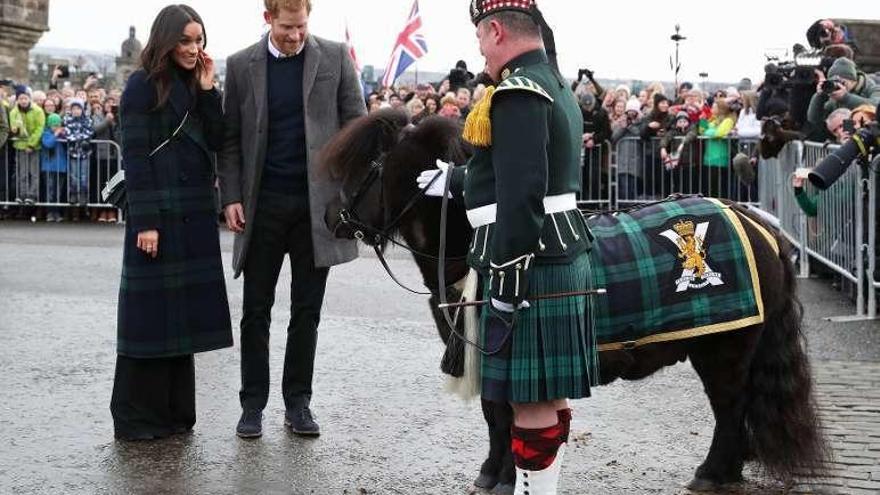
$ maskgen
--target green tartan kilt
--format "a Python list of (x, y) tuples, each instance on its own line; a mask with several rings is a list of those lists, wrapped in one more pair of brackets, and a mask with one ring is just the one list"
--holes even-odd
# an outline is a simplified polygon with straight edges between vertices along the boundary
[[(532, 403), (566, 398), (575, 399), (589, 397), (591, 378), (595, 380), (597, 361), (595, 338), (587, 322), (588, 300), (582, 296), (536, 301), (530, 301), (530, 308), (519, 310), (512, 333), (508, 336), (506, 326), (487, 309), (482, 312), (480, 320), (480, 336), (483, 345), (490, 353), (502, 345), (500, 352), (483, 357), (481, 367), (482, 398), (498, 402)], [(585, 252), (569, 264), (535, 264), (529, 272), (529, 294), (549, 294), (588, 290), (591, 283), (589, 252)], [(483, 294), (488, 298), (488, 280), (483, 280)]]

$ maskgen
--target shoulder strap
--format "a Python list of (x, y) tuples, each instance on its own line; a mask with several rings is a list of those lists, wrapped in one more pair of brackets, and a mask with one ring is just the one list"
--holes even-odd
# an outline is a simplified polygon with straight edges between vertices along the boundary
[(507, 91), (525, 91), (537, 94), (546, 99), (551, 103), (555, 100), (539, 84), (524, 76), (516, 75), (503, 80), (496, 89), (496, 93), (499, 93)]

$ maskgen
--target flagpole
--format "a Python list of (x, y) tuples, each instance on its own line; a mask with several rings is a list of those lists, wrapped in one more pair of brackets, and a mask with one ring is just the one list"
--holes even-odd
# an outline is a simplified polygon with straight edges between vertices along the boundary
[(415, 64), (415, 86), (418, 86), (419, 82), (419, 65), (417, 61)]

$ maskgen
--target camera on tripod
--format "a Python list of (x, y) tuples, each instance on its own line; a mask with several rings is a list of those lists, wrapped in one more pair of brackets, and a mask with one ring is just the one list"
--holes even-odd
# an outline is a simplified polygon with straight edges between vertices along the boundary
[(827, 189), (842, 176), (851, 164), (857, 161), (862, 164), (867, 164), (869, 159), (880, 152), (880, 124), (873, 122), (855, 133), (851, 139), (820, 162), (809, 174), (808, 179), (816, 187), (821, 190)]

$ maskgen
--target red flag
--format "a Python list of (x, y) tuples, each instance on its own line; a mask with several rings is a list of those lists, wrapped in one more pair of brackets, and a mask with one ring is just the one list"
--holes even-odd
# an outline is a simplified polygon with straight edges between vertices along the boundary
[(359, 77), (361, 75), (362, 69), (357, 57), (351, 38), (349, 28), (346, 20), (345, 31), (345, 41), (348, 47), (349, 51), (349, 56)]

